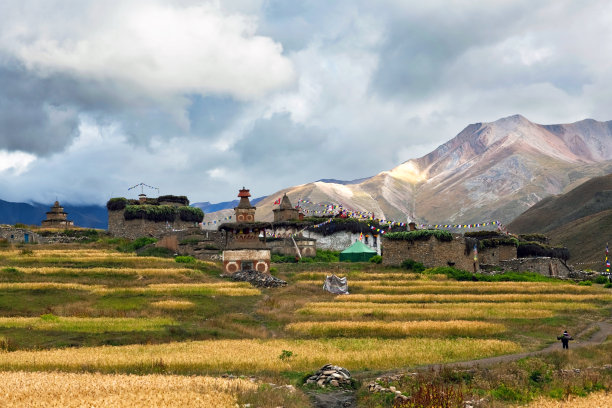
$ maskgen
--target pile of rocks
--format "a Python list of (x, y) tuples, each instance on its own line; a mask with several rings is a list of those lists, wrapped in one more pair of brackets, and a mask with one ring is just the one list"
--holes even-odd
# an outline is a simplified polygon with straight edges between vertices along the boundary
[(349, 371), (344, 368), (330, 364), (327, 364), (312, 375), (304, 382), (307, 384), (316, 384), (320, 387), (325, 388), (327, 385), (335, 387), (342, 387), (351, 386), (351, 376)]
[(397, 387), (391, 386), (388, 388), (384, 387), (377, 382), (373, 382), (368, 384), (367, 389), (372, 393), (392, 393), (395, 395), (394, 399), (394, 403), (401, 403), (406, 402), (410, 400), (410, 398), (406, 396), (400, 391), (395, 388)]
[(264, 287), (268, 288), (273, 287), (279, 287), (286, 286), (287, 282), (266, 273), (262, 273), (254, 270), (245, 270), (236, 272), (228, 276), (235, 281), (244, 281), (248, 282), (257, 287)]

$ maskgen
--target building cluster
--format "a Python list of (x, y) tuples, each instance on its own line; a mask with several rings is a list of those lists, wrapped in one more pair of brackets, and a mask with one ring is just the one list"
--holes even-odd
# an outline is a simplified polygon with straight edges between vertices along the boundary
[[(544, 275), (568, 277), (572, 272), (565, 262), (554, 257), (544, 259), (519, 257), (515, 240), (481, 234), (479, 238), (465, 234), (447, 234), (445, 239), (440, 239), (434, 234), (414, 239), (414, 235), (405, 235), (407, 239), (398, 239), (396, 235), (375, 235), (368, 224), (354, 220), (331, 220), (317, 225), (311, 220), (306, 220), (298, 208), (294, 207), (286, 193), (280, 200), (280, 205), (274, 209), (272, 222), (255, 221), (256, 207), (251, 204), (249, 190), (243, 187), (238, 193), (239, 203), (234, 209), (234, 222), (222, 223), (216, 231), (201, 229), (204, 213), (199, 209), (190, 206), (186, 196), (162, 196), (152, 199), (141, 193), (137, 201), (114, 197), (107, 202), (108, 216), (108, 231), (112, 236), (133, 239), (145, 236), (158, 238), (157, 245), (166, 247), (178, 254), (192, 255), (197, 258), (222, 261), (225, 274), (249, 269), (268, 274), (270, 270), (271, 254), (299, 258), (316, 256), (318, 249), (341, 251), (341, 260), (366, 261), (375, 255), (381, 255), (384, 265), (398, 265), (408, 259), (421, 263), (426, 267), (451, 266), (468, 271), (497, 270), (534, 270)], [(12, 242), (46, 242), (45, 238), (32, 230), (0, 225), (0, 238)], [(75, 227), (57, 200), (40, 225), (46, 229), (65, 229)], [(412, 222), (409, 229), (413, 231), (417, 228)]]

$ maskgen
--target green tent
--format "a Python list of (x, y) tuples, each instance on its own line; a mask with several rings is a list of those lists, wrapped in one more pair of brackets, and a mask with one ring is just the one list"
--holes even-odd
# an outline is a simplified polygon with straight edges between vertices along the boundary
[(359, 262), (367, 262), (373, 256), (377, 255), (377, 252), (360, 241), (356, 241), (356, 242), (346, 249), (340, 253), (339, 258), (340, 261)]

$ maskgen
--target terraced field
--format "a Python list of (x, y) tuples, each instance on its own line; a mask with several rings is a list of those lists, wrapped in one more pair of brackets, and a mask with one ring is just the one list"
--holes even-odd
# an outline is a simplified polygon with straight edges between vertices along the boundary
[[(436, 274), (418, 274), (371, 264), (341, 265), (276, 265), (278, 276), (290, 282), (286, 288), (262, 289), (220, 278), (218, 265), (205, 262), (179, 263), (172, 259), (137, 256), (85, 245), (80, 247), (35, 247), (0, 251), (0, 350), (0, 367), (10, 379), (9, 371), (62, 372), (98, 372), (112, 374), (217, 375), (227, 373), (268, 378), (276, 382), (291, 381), (332, 361), (356, 373), (474, 359), (539, 349), (552, 342), (564, 328), (575, 334), (593, 322), (609, 317), (612, 291), (599, 285), (588, 286), (559, 282), (458, 282)], [(331, 272), (348, 277), (351, 295), (332, 295), (322, 290), (323, 278)], [(280, 390), (260, 392), (279, 405), (304, 406), (305, 398)], [(237, 402), (257, 401), (256, 393), (246, 390)]]

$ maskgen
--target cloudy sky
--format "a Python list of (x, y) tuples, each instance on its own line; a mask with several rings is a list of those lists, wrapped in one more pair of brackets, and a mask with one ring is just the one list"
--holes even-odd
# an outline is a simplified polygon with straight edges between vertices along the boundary
[(160, 189), (161, 194), (188, 195), (191, 201), (230, 201), (244, 184), (255, 196), (270, 195), (279, 189), (324, 178), (351, 179), (369, 176), (425, 154), (450, 139), (470, 123), (485, 122), (518, 113), (537, 123), (566, 123), (588, 118), (612, 120), (612, 4), (608, 0), (476, 1), (339, 0), (333, 1), (236, 0), (204, 1), (178, 0), (72, 0), (0, 0), (0, 199), (16, 201), (103, 203), (111, 196), (134, 196), (128, 187), (142, 182)]

